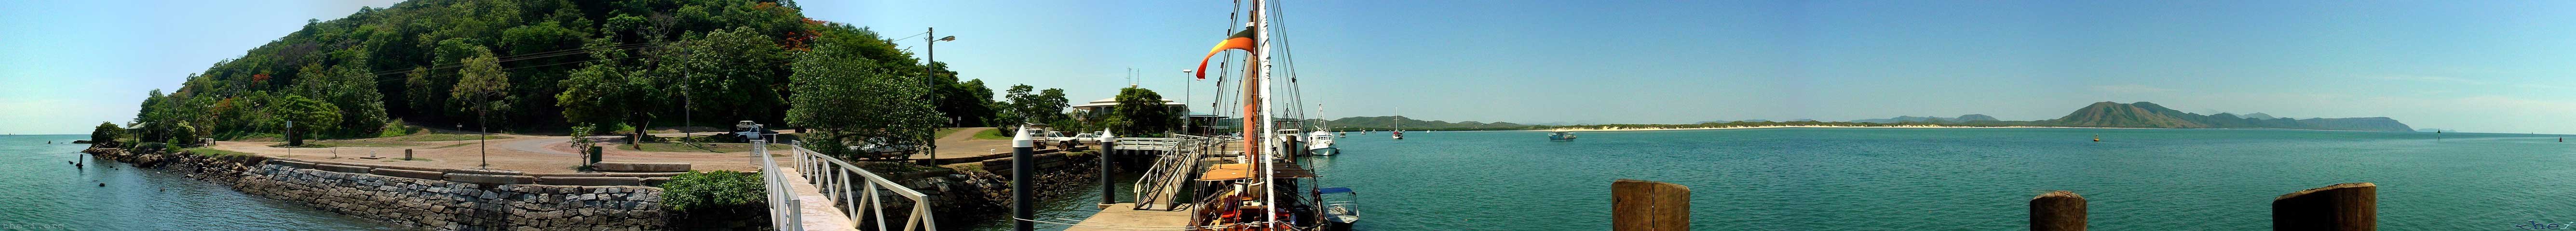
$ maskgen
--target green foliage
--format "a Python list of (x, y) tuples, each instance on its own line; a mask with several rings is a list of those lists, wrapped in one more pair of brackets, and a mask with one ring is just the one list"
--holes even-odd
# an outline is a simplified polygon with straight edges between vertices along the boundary
[(1179, 113), (1166, 105), (1164, 100), (1159, 94), (1147, 89), (1131, 87), (1122, 89), (1120, 94), (1115, 97), (1118, 105), (1111, 107), (1112, 115), (1108, 120), (1107, 125), (1119, 134), (1143, 135), (1154, 134), (1159, 134), (1177, 129), (1181, 120)]
[(726, 171), (703, 172), (693, 171), (672, 177), (671, 181), (665, 183), (661, 186), (664, 190), (662, 196), (667, 208), (674, 211), (688, 211), (715, 208), (761, 204), (766, 200), (760, 176), (753, 173)]
[[(559, 84), (566, 89), (554, 96), (556, 106), (561, 108), (565, 122), (597, 124), (617, 124), (632, 116), (634, 111), (626, 105), (633, 100), (632, 96), (642, 93), (634, 87), (635, 81), (627, 79), (628, 71), (606, 62), (601, 62), (573, 72)], [(592, 41), (587, 49), (601, 56), (619, 56), (608, 47), (612, 45), (605, 39)]]
[[(506, 108), (513, 95), (507, 95), (510, 88), (509, 77), (500, 69), (497, 58), (484, 51), (481, 55), (465, 59), (461, 73), (464, 77), (458, 82), (451, 93), (451, 101), (460, 103), (462, 107), (473, 109), (480, 121), (486, 121), (486, 127), (491, 114), (502, 113), (494, 111)], [(474, 47), (478, 51), (484, 48)]]
[(94, 142), (103, 142), (114, 141), (123, 136), (124, 130), (113, 123), (103, 122), (95, 128), (89, 139)]
[[(174, 144), (195, 144), (199, 143), (200, 136), (198, 136), (193, 132), (173, 132), (165, 143)], [(171, 128), (175, 131), (192, 131), (196, 130), (196, 127), (184, 122), (179, 122)]]
[(1009, 101), (1008, 114), (1004, 115), (1004, 120), (1010, 124), (997, 124), (997, 126), (1008, 127), (1017, 125), (1021, 123), (1043, 123), (1052, 124), (1071, 120), (1063, 111), (1071, 105), (1061, 89), (1050, 88), (1042, 91), (1036, 90), (1031, 86), (1022, 84), (1010, 87), (1005, 96)]
[(180, 152), (198, 156), (217, 157), (253, 156), (253, 154), (233, 151), (223, 150), (211, 148), (187, 148), (180, 151)]
[[(863, 48), (882, 44), (854, 44), (826, 39), (812, 50), (800, 54), (791, 66), (794, 70), (791, 101), (796, 106), (788, 110), (788, 123), (824, 131), (823, 135), (811, 137), (807, 141), (828, 140), (820, 143), (834, 145), (856, 145), (869, 144), (903, 146), (926, 144), (938, 126), (945, 123), (933, 106), (918, 97), (932, 93), (919, 75), (910, 75), (890, 66), (906, 66), (902, 64), (881, 63), (867, 58), (867, 54), (877, 50)], [(837, 25), (828, 30), (859, 31), (845, 25)], [(834, 146), (825, 146), (816, 150), (842, 150)]]
[(685, 103), (681, 109), (693, 113), (692, 118), (703, 118), (700, 122), (724, 124), (740, 120), (749, 120), (773, 124), (781, 119), (774, 112), (788, 108), (779, 90), (787, 85), (790, 54), (775, 43), (775, 39), (759, 33), (748, 27), (737, 27), (730, 29), (720, 29), (698, 37), (688, 38), (669, 46), (660, 57), (661, 66), (652, 72), (667, 80), (678, 80), (674, 84)]
[[(295, 95), (278, 99), (284, 102), (277, 103), (278, 107), (270, 110), (276, 110), (282, 120), (294, 122), (294, 131), (300, 134), (315, 134), (333, 129), (342, 117), (339, 107), (328, 103)], [(311, 139), (312, 135), (302, 135), (296, 138)]]
[[(916, 103), (931, 99), (959, 101), (922, 117), (956, 116), (961, 124), (972, 125), (995, 121), (992, 93), (979, 81), (958, 82), (957, 73), (934, 67), (935, 75), (921, 76), (926, 65), (877, 33), (847, 25), (810, 21), (789, 2), (758, 0), (646, 0), (556, 1), (437, 0), (400, 2), (386, 8), (364, 8), (344, 18), (309, 21), (297, 30), (191, 75), (173, 92), (155, 91), (141, 103), (135, 121), (120, 121), (138, 140), (167, 141), (183, 133), (228, 140), (285, 133), (285, 122), (296, 121), (299, 136), (318, 138), (363, 138), (414, 134), (394, 118), (437, 127), (453, 124), (479, 124), (497, 131), (549, 130), (582, 123), (648, 128), (686, 116), (699, 126), (744, 120), (784, 125), (792, 94), (791, 63), (821, 44), (844, 44), (842, 57), (858, 57), (876, 64), (867, 71), (911, 78)], [(319, 102), (306, 105), (292, 96)], [(325, 123), (316, 116), (338, 117)]]
[(946, 70), (946, 63), (936, 63), (932, 67), (938, 79), (933, 80), (935, 85), (934, 94), (937, 98), (937, 107), (940, 114), (953, 121), (945, 127), (980, 127), (993, 126), (996, 115), (994, 92), (979, 79), (957, 82), (956, 73)]
[(569, 143), (571, 147), (577, 150), (586, 150), (591, 147), (595, 146), (596, 142), (588, 137), (593, 135), (593, 131), (596, 126), (591, 124), (580, 124), (570, 128), (569, 137)]

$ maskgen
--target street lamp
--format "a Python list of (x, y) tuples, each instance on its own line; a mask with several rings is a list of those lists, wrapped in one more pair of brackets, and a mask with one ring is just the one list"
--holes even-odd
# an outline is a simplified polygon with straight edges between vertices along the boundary
[[(1193, 84), (1184, 84), (1185, 88), (1183, 103), (1182, 117), (1184, 120), (1182, 131), (1184, 133), (1196, 133), (1195, 127), (1192, 127), (1193, 121), (1192, 114), (1189, 109), (1189, 103), (1194, 95)], [(1182, 69), (1181, 71), (1184, 75), (1184, 79), (1191, 81), (1196, 81), (1193, 78), (1189, 78), (1194, 71), (1193, 69)]]
[[(926, 80), (931, 81), (936, 84), (936, 70), (932, 68), (937, 64), (935, 60), (935, 46), (936, 42), (947, 41), (956, 41), (956, 36), (939, 37), (935, 33), (935, 27), (926, 27), (925, 38), (926, 52), (925, 50), (926, 60), (924, 67)], [(936, 132), (934, 127), (933, 137), (929, 137), (926, 142), (929, 147), (927, 165), (934, 166), (938, 165), (936, 157), (937, 144), (936, 141), (939, 137), (935, 137)], [(939, 96), (935, 91), (935, 85), (933, 94), (928, 94), (929, 101), (933, 105), (934, 109), (939, 106)]]

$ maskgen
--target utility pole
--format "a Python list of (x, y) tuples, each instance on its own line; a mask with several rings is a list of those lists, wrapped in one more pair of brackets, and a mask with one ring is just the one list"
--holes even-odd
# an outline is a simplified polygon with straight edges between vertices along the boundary
[[(934, 112), (940, 105), (939, 96), (937, 92), (937, 79), (935, 55), (935, 46), (938, 37), (935, 34), (935, 27), (926, 27), (925, 36), (925, 61), (924, 68), (926, 80), (932, 85), (929, 89), (933, 90), (932, 94), (928, 94), (929, 101), (934, 108)], [(936, 136), (938, 128), (934, 128), (930, 136), (925, 142), (928, 147), (926, 165), (935, 167), (939, 166), (936, 154), (938, 147), (937, 139), (942, 138)]]
[[(932, 84), (931, 88), (934, 92), (926, 97), (935, 109), (939, 106), (939, 94), (936, 93), (936, 84), (946, 84), (937, 82), (937, 64), (935, 60), (935, 46), (936, 42), (947, 41), (955, 41), (955, 36), (943, 37), (935, 36), (935, 27), (926, 27), (925, 37), (926, 61), (924, 65), (925, 79), (925, 84)], [(936, 141), (941, 137), (936, 137), (935, 127), (934, 131), (926, 142), (929, 147), (929, 157), (925, 162), (926, 165), (934, 166), (938, 165), (936, 153), (938, 147)]]

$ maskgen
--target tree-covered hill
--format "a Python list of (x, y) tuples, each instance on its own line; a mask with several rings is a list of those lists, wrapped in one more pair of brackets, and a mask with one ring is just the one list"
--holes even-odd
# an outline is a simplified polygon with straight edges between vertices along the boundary
[[(366, 8), (344, 18), (310, 21), (301, 29), (188, 77), (183, 87), (164, 95), (156, 89), (133, 121), (143, 141), (165, 141), (181, 136), (226, 138), (285, 133), (285, 122), (293, 121), (298, 132), (330, 137), (371, 137), (388, 133), (402, 121), (437, 128), (489, 126), (493, 131), (556, 131), (580, 123), (609, 128), (670, 126), (685, 123), (722, 128), (741, 120), (796, 127), (891, 133), (872, 136), (906, 136), (959, 118), (958, 125), (975, 126), (995, 121), (991, 90), (978, 81), (961, 82), (941, 65), (932, 77), (912, 54), (895, 48), (886, 37), (860, 27), (805, 18), (793, 2), (781, 0), (412, 0), (384, 8)], [(804, 104), (837, 106), (804, 111), (790, 110)], [(954, 107), (930, 108), (932, 100), (951, 100)]]

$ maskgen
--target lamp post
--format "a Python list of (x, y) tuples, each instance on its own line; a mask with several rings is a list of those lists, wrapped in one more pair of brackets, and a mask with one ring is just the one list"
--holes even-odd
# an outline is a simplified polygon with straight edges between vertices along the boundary
[[(1190, 133), (1197, 132), (1193, 126), (1194, 122), (1192, 117), (1193, 113), (1191, 113), (1189, 103), (1194, 96), (1193, 84), (1184, 84), (1185, 87), (1184, 98), (1181, 102), (1183, 105), (1181, 115), (1184, 121), (1182, 133)], [(1185, 81), (1195, 81), (1195, 78), (1189, 78), (1194, 71), (1193, 69), (1182, 69), (1181, 71), (1184, 75)]]
[[(926, 61), (924, 65), (925, 75), (931, 83), (936, 84), (936, 71), (933, 67), (937, 64), (935, 60), (935, 46), (936, 42), (957, 40), (955, 36), (941, 37), (935, 35), (935, 27), (926, 27), (925, 46)], [(938, 147), (936, 140), (939, 138), (934, 135), (926, 141), (929, 147), (928, 155), (929, 157), (925, 162), (926, 165), (937, 166), (936, 151)], [(928, 97), (935, 110), (939, 105), (939, 94), (936, 93), (936, 85), (930, 88), (934, 90), (933, 94), (928, 94)], [(936, 134), (935, 129), (932, 134)]]

